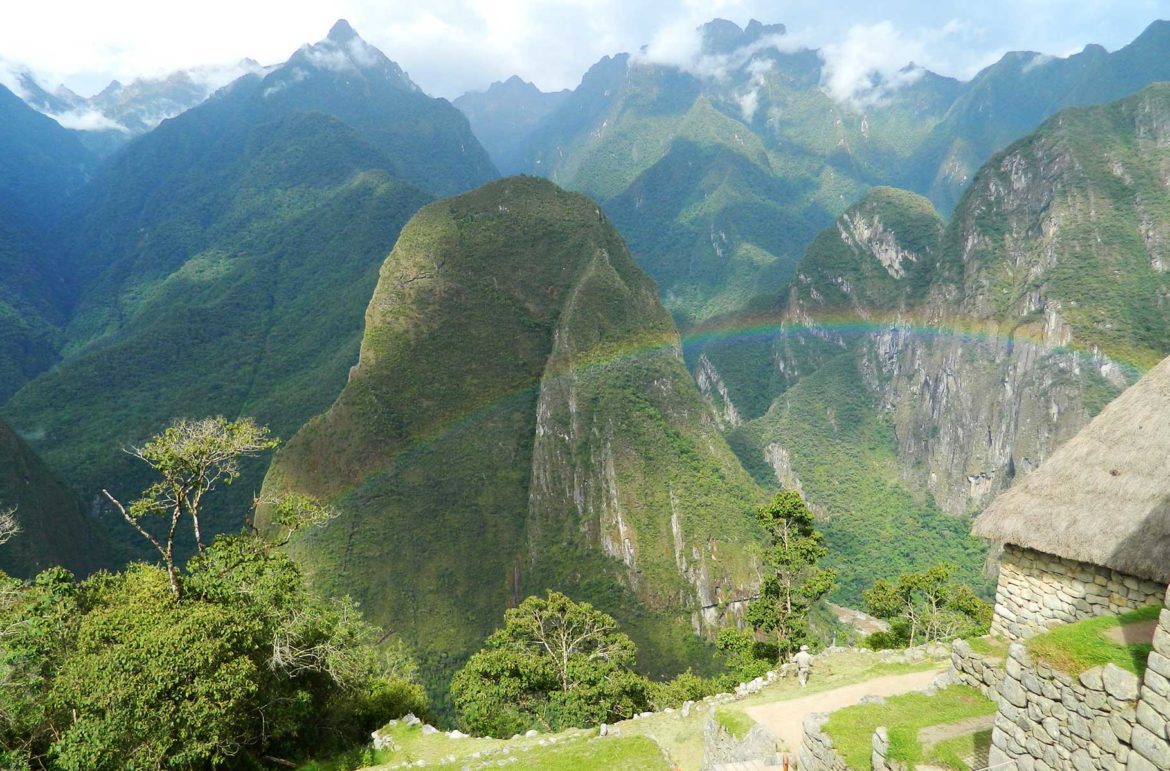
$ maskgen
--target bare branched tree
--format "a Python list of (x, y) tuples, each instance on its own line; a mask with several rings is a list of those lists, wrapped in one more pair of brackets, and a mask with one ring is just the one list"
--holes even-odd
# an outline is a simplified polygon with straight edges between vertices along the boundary
[[(162, 478), (144, 491), (143, 496), (127, 507), (106, 490), (102, 492), (120, 512), (126, 521), (140, 533), (160, 553), (169, 576), (172, 591), (177, 598), (181, 593), (174, 551), (176, 533), (183, 516), (190, 517), (197, 550), (201, 553), (205, 548), (200, 519), (204, 497), (220, 484), (230, 484), (240, 476), (240, 458), (252, 457), (276, 446), (278, 441), (271, 437), (267, 428), (259, 426), (249, 418), (231, 422), (222, 416), (194, 421), (181, 418), (142, 446), (129, 449), (128, 453), (148, 464)], [(144, 527), (139, 520), (149, 515), (160, 515), (168, 519), (165, 539), (161, 540)]]
[(10, 540), (21, 532), (21, 528), (19, 522), (15, 516), (17, 509), (14, 507), (0, 510), (0, 544), (3, 544)]

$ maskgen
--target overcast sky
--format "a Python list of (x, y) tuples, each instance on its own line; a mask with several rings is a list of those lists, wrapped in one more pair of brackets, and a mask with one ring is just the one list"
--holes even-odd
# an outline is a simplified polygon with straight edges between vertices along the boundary
[(694, 27), (716, 15), (744, 24), (751, 18), (786, 24), (791, 35), (852, 67), (892, 71), (911, 60), (936, 71), (965, 78), (1009, 50), (1029, 49), (1064, 56), (1093, 41), (1113, 50), (1126, 44), (1156, 18), (1170, 18), (1169, 0), (789, 0), (403, 0), (197, 0), (109, 0), (78, 2), (0, 0), (0, 59), (24, 63), (51, 86), (62, 81), (87, 97), (114, 78), (125, 81), (200, 64), (225, 64), (248, 56), (266, 64), (282, 62), (301, 44), (322, 38), (337, 18), (346, 17), (360, 34), (404, 67), (427, 93), (451, 98), (516, 73), (547, 90), (576, 86), (585, 70), (600, 57), (651, 43), (666, 53), (679, 46)]

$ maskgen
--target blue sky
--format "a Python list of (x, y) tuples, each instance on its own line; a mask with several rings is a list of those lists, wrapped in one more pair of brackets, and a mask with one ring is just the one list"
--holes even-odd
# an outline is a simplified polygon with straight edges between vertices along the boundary
[(51, 86), (62, 81), (87, 96), (113, 78), (126, 80), (201, 64), (227, 64), (248, 56), (266, 64), (282, 61), (301, 44), (321, 39), (336, 18), (346, 17), (364, 37), (397, 60), (427, 92), (449, 98), (516, 73), (548, 90), (575, 86), (584, 70), (602, 56), (651, 43), (665, 60), (687, 46), (689, 30), (714, 15), (745, 24), (749, 18), (785, 23), (794, 38), (833, 57), (844, 80), (856, 69), (894, 70), (911, 60), (945, 74), (966, 78), (1007, 51), (1025, 49), (1066, 56), (1093, 41), (1113, 50), (1125, 44), (1156, 18), (1170, 18), (1170, 0), (930, 0), (834, 0), (779, 2), (775, 0), (516, 0), (342, 0), (338, 2), (293, 0), (107, 0), (83, 3), (43, 0), (0, 3), (0, 59), (25, 64)]

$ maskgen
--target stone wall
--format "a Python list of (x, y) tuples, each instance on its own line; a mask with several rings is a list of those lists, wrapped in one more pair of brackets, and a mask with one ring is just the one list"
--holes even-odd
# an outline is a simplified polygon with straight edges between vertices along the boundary
[(1057, 625), (1099, 615), (1116, 614), (1160, 603), (1167, 586), (1125, 575), (1109, 569), (1064, 559), (1007, 544), (1001, 560), (991, 632), (1011, 640), (1022, 639)]
[(733, 736), (711, 716), (706, 720), (704, 735), (704, 753), (701, 767), (702, 771), (708, 771), (724, 764), (738, 763), (755, 761), (774, 766), (778, 765), (777, 758), (776, 740), (773, 734), (760, 724), (755, 724), (741, 740)]
[[(1136, 709), (1136, 721), (1131, 739), (1132, 751), (1128, 767), (1129, 771), (1156, 771), (1160, 769), (1170, 769), (1170, 611), (1163, 608), (1153, 640), (1154, 650), (1150, 653)], [(1170, 608), (1170, 590), (1166, 598), (1166, 606)]]
[(1017, 769), (1021, 771), (1058, 771), (1064, 769), (1083, 771), (1094, 769), (1124, 770), (1133, 755), (1132, 748), (1139, 684), (1137, 676), (1111, 664), (1091, 669), (1074, 677), (1033, 660), (1022, 643), (1010, 645), (1003, 678), (999, 684), (997, 700), (999, 707), (993, 731), (989, 765)]
[(978, 689), (985, 695), (994, 700), (1004, 672), (1005, 659), (995, 656), (989, 656), (976, 652), (966, 640), (958, 639), (952, 645), (952, 668), (958, 681)]
[(798, 755), (798, 770), (803, 771), (851, 771), (837, 752), (830, 737), (822, 729), (830, 717), (829, 713), (818, 713), (807, 716), (803, 724), (803, 739)]

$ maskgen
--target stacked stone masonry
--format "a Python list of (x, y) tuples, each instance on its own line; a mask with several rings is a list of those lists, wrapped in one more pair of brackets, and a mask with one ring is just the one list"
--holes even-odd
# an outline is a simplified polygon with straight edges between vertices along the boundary
[(1131, 756), (1139, 684), (1137, 676), (1111, 664), (1089, 670), (1075, 677), (1034, 661), (1021, 642), (1010, 646), (1004, 674), (998, 689), (998, 711), (993, 732), (989, 765), (1018, 769), (1022, 771), (1060, 771), (1064, 769), (1124, 771)]
[(822, 730), (829, 717), (829, 713), (819, 713), (808, 716), (803, 723), (803, 740), (799, 751), (797, 768), (801, 771), (851, 771), (836, 750), (830, 737)]
[[(1132, 751), (1127, 771), (1153, 771), (1161, 769), (1170, 769), (1170, 611), (1163, 609), (1153, 638), (1153, 650), (1149, 655), (1135, 713), (1136, 723), (1133, 728), (1131, 740)], [(1166, 598), (1166, 606), (1170, 608), (1170, 590)]]
[(1069, 560), (1007, 544), (1001, 560), (994, 615), (991, 630), (993, 634), (1012, 640), (1020, 640), (1055, 626), (1094, 616), (1122, 613), (1161, 602), (1167, 586), (1119, 573), (1110, 569)]
[(966, 640), (955, 640), (952, 646), (952, 668), (958, 682), (977, 688), (985, 695), (994, 700), (1004, 671), (1004, 658), (981, 654), (975, 651)]

